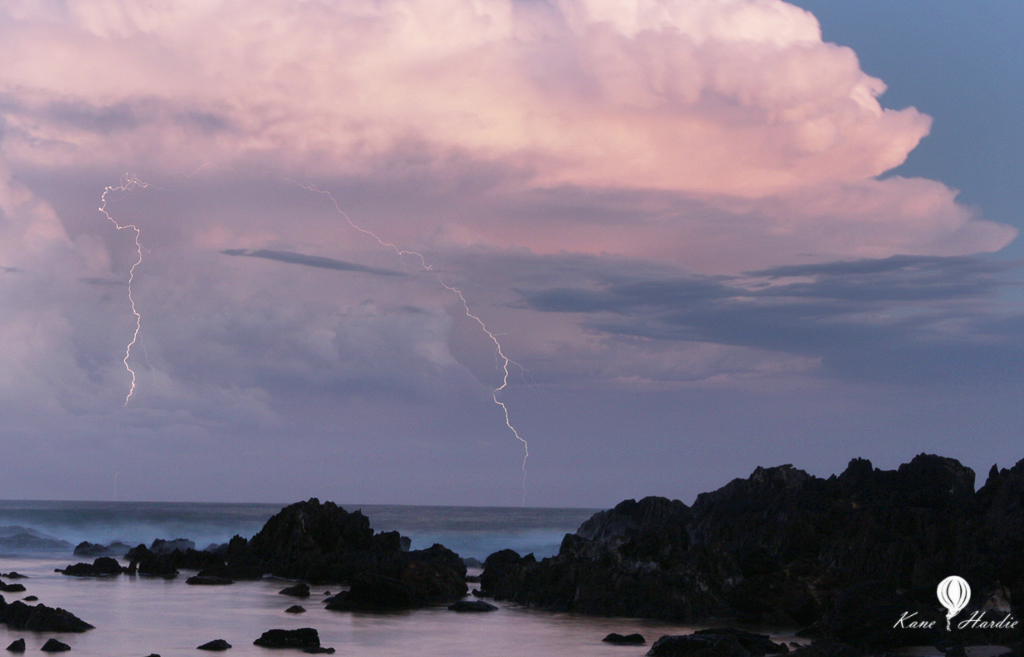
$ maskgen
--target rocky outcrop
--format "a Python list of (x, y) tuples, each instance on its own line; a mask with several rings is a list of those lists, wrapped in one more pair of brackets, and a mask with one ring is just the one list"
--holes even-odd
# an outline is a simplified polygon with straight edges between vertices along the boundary
[(95, 577), (114, 576), (122, 574), (123, 570), (121, 566), (117, 560), (111, 557), (98, 557), (92, 564), (82, 563), (67, 566), (65, 569), (56, 571), (68, 576), (87, 577)]
[(130, 546), (120, 542), (115, 542), (105, 546), (101, 544), (96, 544), (84, 541), (75, 547), (73, 553), (75, 556), (88, 557), (113, 556), (123, 556), (130, 550)]
[[(841, 475), (820, 479), (789, 465), (756, 469), (751, 476), (698, 496), (692, 507), (662, 498), (631, 499), (596, 515), (563, 540), (558, 556), (539, 561), (507, 550), (488, 556), (480, 582), (484, 594), (529, 605), (584, 613), (694, 621), (715, 617), (808, 628), (808, 636), (831, 638), (857, 646), (887, 646), (931, 640), (923, 634), (892, 627), (904, 611), (943, 619), (935, 595), (937, 583), (953, 573), (967, 579), (976, 593), (964, 616), (985, 606), (1008, 613), (1024, 595), (1024, 462), (1008, 470), (993, 467), (984, 486), (975, 493), (973, 471), (952, 459), (922, 454), (892, 472), (876, 469), (866, 460), (855, 458)], [(980, 631), (964, 632), (963, 640), (990, 641), (997, 635)], [(998, 644), (1018, 639), (1019, 629), (998, 635)]]
[(197, 647), (198, 650), (211, 651), (225, 651), (233, 647), (226, 640), (218, 639), (203, 644)]
[(645, 639), (640, 633), (635, 633), (627, 635), (623, 635), (616, 633), (611, 633), (607, 635), (601, 641), (617, 645), (643, 645), (647, 643)]
[(42, 604), (34, 605), (27, 605), (20, 601), (6, 603), (0, 595), (0, 623), (7, 625), (10, 629), (43, 632), (84, 632), (95, 627), (78, 618), (71, 613), (61, 608), (51, 608)]
[(49, 638), (40, 649), (41, 651), (49, 653), (70, 651), (72, 649), (69, 645), (52, 638)]

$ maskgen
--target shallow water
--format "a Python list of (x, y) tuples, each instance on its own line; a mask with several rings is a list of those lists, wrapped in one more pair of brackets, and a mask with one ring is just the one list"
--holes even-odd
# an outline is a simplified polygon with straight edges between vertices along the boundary
[[(23, 636), (29, 652), (37, 651), (51, 635), (72, 646), (72, 656), (137, 657), (156, 653), (164, 657), (204, 654), (195, 650), (198, 645), (214, 639), (226, 639), (233, 647), (228, 656), (283, 654), (251, 645), (267, 629), (317, 628), (322, 645), (337, 648), (337, 654), (373, 657), (448, 657), (464, 655), (478, 657), (594, 656), (637, 657), (645, 654), (649, 646), (614, 646), (601, 641), (610, 632), (643, 634), (651, 642), (662, 635), (693, 632), (694, 627), (630, 619), (608, 619), (546, 612), (498, 602), (499, 611), (481, 614), (455, 613), (441, 607), (399, 613), (377, 614), (327, 611), (322, 602), (326, 590), (338, 591), (337, 587), (316, 586), (309, 600), (299, 600), (277, 593), (289, 583), (274, 579), (210, 587), (185, 585), (186, 570), (175, 580), (122, 576), (107, 578), (72, 578), (53, 572), (53, 568), (66, 566), (68, 559), (0, 558), (0, 573), (15, 570), (28, 576), (25, 593), (4, 594), (8, 601), (35, 594), (43, 604), (65, 608), (97, 628), (83, 634), (34, 633), (0, 628), (0, 648)], [(308, 610), (302, 615), (287, 614), (284, 610), (297, 602)]]

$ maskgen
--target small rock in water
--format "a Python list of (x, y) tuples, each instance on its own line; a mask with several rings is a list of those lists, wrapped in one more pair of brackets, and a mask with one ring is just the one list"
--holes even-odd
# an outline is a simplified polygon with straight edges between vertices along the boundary
[(301, 628), (294, 630), (274, 629), (266, 631), (258, 639), (253, 642), (257, 646), (269, 648), (320, 648), (320, 642), (317, 630), (313, 628)]
[(29, 595), (22, 599), (25, 601), (30, 601), (28, 602), (38, 601), (38, 597), (34, 595)]
[(0, 581), (0, 591), (5, 592), (24, 592), (26, 589), (24, 585), (20, 584), (6, 584)]
[(19, 652), (17, 653), (25, 652), (26, 648), (26, 644), (24, 638), (19, 638), (10, 644), (7, 648), (8, 651), (13, 652)]
[(646, 643), (645, 639), (641, 634), (637, 633), (626, 635), (621, 635), (617, 633), (610, 633), (602, 640), (605, 642), (621, 645), (642, 645)]
[(497, 610), (497, 607), (481, 600), (469, 601), (460, 600), (447, 607), (449, 608), (447, 609), (458, 612), (488, 612)]
[(161, 657), (159, 654), (153, 653), (147, 656), (148, 657)]
[(28, 577), (13, 571), (9, 573), (0, 574), (0, 577), (4, 577), (10, 579), (25, 579)]
[(299, 605), (294, 605), (284, 610), (288, 613), (296, 614), (303, 613), (307, 610), (305, 608)]
[(46, 652), (62, 652), (71, 650), (70, 646), (55, 639), (51, 638), (42, 646), (41, 651)]
[(313, 654), (335, 654), (335, 648), (331, 647), (329, 648), (325, 647), (308, 647), (302, 650), (304, 653)]
[(279, 594), (302, 598), (308, 598), (310, 595), (310, 589), (307, 583), (301, 582), (293, 586), (288, 587), (278, 592)]
[(332, 591), (326, 590), (323, 595), (328, 596), (330, 596)]
[(213, 651), (224, 651), (232, 647), (228, 642), (222, 639), (217, 639), (201, 645), (196, 648), (200, 650)]

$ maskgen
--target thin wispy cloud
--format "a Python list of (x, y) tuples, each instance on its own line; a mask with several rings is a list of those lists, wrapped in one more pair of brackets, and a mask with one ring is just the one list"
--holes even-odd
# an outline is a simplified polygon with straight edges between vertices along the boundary
[(326, 257), (309, 255), (295, 252), (264, 249), (225, 249), (220, 251), (224, 255), (266, 259), (285, 263), (338, 271), (349, 271), (384, 276), (405, 276), (405, 273), (395, 270), (376, 268)]

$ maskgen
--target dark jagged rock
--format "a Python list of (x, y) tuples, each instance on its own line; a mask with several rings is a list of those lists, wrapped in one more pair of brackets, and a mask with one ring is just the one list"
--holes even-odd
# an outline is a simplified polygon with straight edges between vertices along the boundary
[(62, 652), (71, 650), (70, 646), (52, 638), (44, 643), (40, 650), (44, 652)]
[(21, 653), (25, 652), (26, 648), (26, 643), (24, 638), (19, 638), (11, 643), (6, 649), (7, 651)]
[(88, 557), (111, 556), (125, 556), (131, 547), (121, 542), (115, 542), (105, 546), (104, 545), (91, 543), (87, 541), (84, 541), (76, 546), (73, 553), (76, 556)]
[(109, 557), (98, 557), (92, 564), (82, 563), (67, 566), (64, 570), (59, 571), (68, 576), (89, 577), (95, 577), (114, 576), (122, 574), (123, 570), (120, 564), (116, 559)]
[[(1024, 597), (1024, 460), (1008, 470), (993, 467), (984, 486), (974, 492), (974, 472), (952, 459), (922, 454), (892, 472), (876, 469), (866, 460), (854, 459), (842, 474), (821, 480), (789, 465), (756, 469), (748, 478), (735, 480), (716, 491), (699, 495), (692, 506), (662, 498), (631, 499), (596, 515), (564, 539), (557, 555), (539, 562), (507, 550), (488, 556), (480, 582), (483, 594), (532, 606), (602, 615), (655, 618), (681, 622), (723, 618), (794, 627), (809, 626), (806, 636), (835, 639), (859, 649), (904, 645), (908, 642), (931, 642), (927, 634), (892, 627), (904, 612), (944, 621), (935, 597), (937, 583), (953, 573), (967, 579), (976, 594), (962, 618), (985, 607), (993, 614), (1022, 616), (1014, 605)], [(1024, 638), (1023, 626), (1010, 630), (965, 630), (960, 633), (964, 642), (1004, 644)]]
[(309, 585), (303, 582), (301, 582), (281, 590), (278, 594), (301, 598), (308, 598), (310, 595), (310, 589)]
[(349, 583), (353, 588), (347, 595), (333, 598), (334, 609), (380, 609), (407, 608), (455, 601), (466, 594), (465, 566), (455, 553), (437, 544), (425, 550), (404, 551), (399, 532), (385, 532), (374, 534), (367, 518), (359, 511), (349, 512), (330, 502), (321, 503), (314, 498), (287, 507), (267, 521), (263, 529), (248, 542), (233, 539), (226, 554), (228, 562), (260, 564), (264, 571), (279, 577), (315, 583)]
[(0, 592), (4, 592), (13, 593), (22, 592), (26, 591), (26, 587), (19, 583), (10, 584), (6, 584), (0, 580)]
[(258, 646), (268, 648), (313, 648), (320, 647), (320, 641), (317, 630), (313, 628), (302, 628), (293, 630), (274, 629), (266, 631), (257, 639), (253, 643)]
[(28, 602), (33, 602), (38, 601), (38, 597), (34, 595), (30, 595), (23, 598), (23, 601)]
[(489, 612), (498, 610), (498, 607), (490, 604), (481, 600), (470, 601), (460, 600), (448, 606), (448, 609), (457, 612)]
[(8, 604), (0, 596), (0, 621), (12, 629), (42, 632), (84, 632), (95, 627), (78, 618), (71, 613), (61, 608), (51, 608), (42, 604), (34, 605), (27, 605), (20, 601), (15, 601)]
[(306, 609), (300, 605), (293, 605), (285, 610), (286, 613), (296, 614), (305, 613)]
[[(192, 548), (180, 549), (180, 546), (193, 543), (184, 539), (178, 539), (174, 541), (162, 541), (158, 539), (154, 544), (160, 551), (155, 552), (142, 545), (132, 548), (124, 557), (131, 560), (128, 571), (137, 570), (138, 574), (148, 576), (170, 578), (177, 576), (179, 569), (196, 570), (203, 576), (223, 577), (234, 579), (226, 570), (224, 560), (219, 556), (210, 552), (198, 551)], [(169, 552), (168, 549), (170, 545), (179, 546)]]
[(171, 540), (155, 539), (149, 548), (149, 551), (157, 555), (168, 555), (176, 551), (184, 553), (190, 551), (195, 551), (196, 544), (190, 540), (182, 538)]
[(616, 633), (610, 633), (601, 641), (618, 645), (644, 645), (646, 642), (645, 638), (639, 633), (635, 633), (627, 635), (623, 635)]
[(312, 647), (304, 648), (302, 652), (309, 654), (334, 654), (336, 650), (332, 647), (321, 647)]
[(224, 651), (233, 647), (225, 640), (221, 639), (217, 639), (201, 645), (197, 647), (198, 650), (213, 651)]
[(209, 575), (198, 575), (187, 578), (186, 584), (191, 585), (200, 585), (207, 586), (228, 585), (233, 584), (235, 581), (229, 578)]
[(13, 572), (0, 574), (0, 576), (9, 579), (27, 579), (27, 576), (18, 573), (14, 571)]

